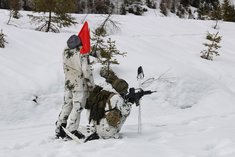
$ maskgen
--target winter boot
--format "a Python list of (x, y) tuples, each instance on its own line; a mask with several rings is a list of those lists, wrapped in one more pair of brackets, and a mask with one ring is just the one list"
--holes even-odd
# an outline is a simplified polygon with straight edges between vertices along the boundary
[(62, 123), (58, 128), (57, 126), (55, 133), (56, 131), (56, 137), (59, 138), (63, 138), (61, 139), (65, 138), (66, 134), (63, 129), (63, 126), (65, 128), (67, 124), (66, 123)]
[(95, 132), (94, 133), (87, 137), (84, 142), (85, 142), (98, 139), (100, 138), (98, 134)]

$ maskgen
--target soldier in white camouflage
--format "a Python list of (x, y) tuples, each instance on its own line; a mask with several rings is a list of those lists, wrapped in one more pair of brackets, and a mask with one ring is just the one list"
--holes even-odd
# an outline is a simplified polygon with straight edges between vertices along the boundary
[(107, 75), (100, 74), (102, 75), (100, 76), (105, 77), (106, 81), (107, 82), (111, 84), (114, 90), (110, 91), (105, 90), (100, 86), (96, 85), (92, 92), (90, 92), (90, 95), (87, 100), (86, 107), (85, 107), (90, 113), (89, 117), (90, 125), (89, 124), (87, 130), (90, 135), (86, 138), (85, 142), (101, 138), (105, 139), (110, 138), (119, 138), (119, 133), (122, 127), (125, 122), (131, 111), (132, 105), (133, 103), (129, 102), (125, 100), (125, 97), (128, 91), (128, 84), (125, 80), (118, 78), (112, 71)]
[(140, 88), (138, 89), (132, 88), (134, 87), (128, 89), (128, 84), (125, 80), (118, 78), (114, 72), (112, 71), (107, 72), (104, 68), (100, 73), (101, 76), (105, 78), (106, 82), (110, 83), (113, 88), (109, 90), (105, 90), (100, 86), (96, 85), (92, 91), (91, 91), (89, 96), (87, 100), (85, 108), (90, 112), (89, 119), (90, 125), (88, 125), (87, 131), (90, 135), (85, 139), (85, 142), (101, 138), (105, 139), (110, 138), (119, 138), (119, 133), (126, 120), (130, 114), (133, 104), (136, 104), (136, 106), (140, 106), (139, 100), (144, 96), (152, 93), (157, 91), (145, 91)]
[(89, 92), (89, 90), (92, 90), (94, 86), (94, 82), (92, 72), (89, 63), (89, 54), (80, 54), (80, 49), (82, 45), (81, 41), (78, 36), (72, 35), (67, 42), (67, 46), (64, 50), (63, 55), (63, 65), (65, 77), (64, 103), (56, 124), (56, 130), (55, 130), (57, 138), (62, 138), (67, 137), (62, 127), (64, 127), (73, 134), (80, 138), (85, 138), (85, 136), (80, 132), (78, 130), (80, 122), (80, 118), (82, 110), (84, 109)]

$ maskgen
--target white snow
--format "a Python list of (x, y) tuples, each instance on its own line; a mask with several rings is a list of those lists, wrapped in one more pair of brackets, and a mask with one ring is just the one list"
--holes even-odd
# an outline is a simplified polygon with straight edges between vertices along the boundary
[[(30, 12), (20, 12), (23, 16), (17, 20), (12, 18), (11, 25), (7, 25), (9, 11), (0, 9), (0, 27), (6, 36), (7, 43), (5, 49), (0, 48), (0, 157), (75, 157), (91, 156), (144, 157), (235, 157), (235, 74), (234, 70), (235, 64), (235, 48), (234, 44), (235, 28), (235, 23), (219, 21), (219, 29), (215, 30), (211, 27), (215, 26), (215, 21), (186, 20), (172, 17), (168, 18), (159, 16), (154, 13), (150, 13), (143, 17), (130, 15), (124, 16), (113, 16), (113, 20), (119, 21), (121, 30), (111, 34), (111, 38), (116, 41), (117, 49), (127, 53), (127, 57), (118, 57), (120, 65), (112, 67), (118, 76), (128, 81), (130, 87), (138, 87), (136, 76), (138, 66), (142, 65), (145, 75), (145, 79), (153, 77), (157, 79), (151, 84), (144, 84), (145, 90), (155, 90), (159, 92), (144, 97), (141, 101), (142, 107), (142, 134), (137, 134), (138, 124), (138, 108), (134, 106), (132, 111), (121, 131), (121, 139), (98, 140), (79, 145), (73, 141), (53, 140), (56, 120), (63, 102), (63, 88), (64, 78), (62, 66), (62, 51), (69, 36), (78, 32), (82, 26), (81, 22), (86, 15), (75, 15), (79, 24), (67, 28), (63, 28), (59, 34), (38, 32), (34, 30), (36, 26), (30, 22), (27, 16)], [(211, 33), (219, 31), (219, 35), (222, 36), (220, 56), (215, 56), (213, 62), (200, 58), (200, 52), (206, 48), (203, 44), (208, 30)], [(87, 20), (92, 31), (103, 21), (104, 16), (97, 15), (88, 15)], [(94, 64), (95, 83), (104, 85), (104, 80), (99, 75), (100, 64)], [(81, 129), (87, 125), (86, 111), (84, 111), (81, 123)], [(31, 101), (38, 95), (38, 104)]]

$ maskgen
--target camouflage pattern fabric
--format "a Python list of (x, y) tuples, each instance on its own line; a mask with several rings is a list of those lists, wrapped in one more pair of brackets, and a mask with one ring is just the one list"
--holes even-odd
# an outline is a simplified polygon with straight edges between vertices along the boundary
[(117, 117), (118, 121), (117, 125), (110, 125), (110, 124), (107, 120), (107, 118), (106, 118), (110, 111), (112, 111), (109, 106), (107, 102), (106, 104), (105, 109), (105, 117), (100, 120), (99, 125), (95, 124), (95, 128), (98, 135), (103, 138), (105, 139), (110, 138), (114, 138), (118, 137), (118, 133), (119, 133), (122, 127), (130, 113), (132, 105), (131, 103), (125, 103), (123, 98), (118, 94), (114, 94), (110, 99), (110, 104), (113, 110), (114, 108), (120, 111), (120, 117)]
[(66, 48), (64, 51), (63, 55), (63, 59), (65, 79), (65, 80), (64, 103), (62, 107), (62, 109), (59, 115), (56, 125), (57, 129), (61, 124), (66, 123), (67, 125), (66, 127), (69, 131), (73, 131), (78, 129), (80, 121), (80, 116), (82, 111), (85, 106), (86, 100), (88, 96), (88, 90), (87, 81), (86, 83), (87, 79), (91, 85), (92, 86), (94, 86), (94, 82), (90, 66), (88, 63), (88, 56), (86, 55), (81, 55), (78, 48), (72, 49)]

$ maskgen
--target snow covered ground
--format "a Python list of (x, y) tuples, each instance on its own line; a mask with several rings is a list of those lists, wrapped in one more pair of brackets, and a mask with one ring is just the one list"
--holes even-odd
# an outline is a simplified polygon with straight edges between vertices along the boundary
[[(219, 21), (219, 29), (213, 30), (214, 21), (187, 20), (183, 19), (161, 17), (155, 12), (149, 13), (142, 17), (130, 15), (126, 16), (113, 16), (113, 20), (119, 21), (121, 30), (113, 33), (110, 37), (115, 40), (118, 49), (127, 53), (127, 57), (117, 57), (121, 65), (113, 67), (114, 71), (122, 78), (126, 79), (131, 87), (138, 87), (136, 76), (138, 66), (142, 65), (145, 75), (145, 79), (153, 77), (157, 79), (151, 84), (145, 84), (145, 90), (157, 90), (158, 92), (145, 97), (141, 100), (142, 108), (142, 121), (143, 129), (142, 134), (137, 134), (138, 124), (138, 108), (134, 106), (130, 116), (121, 131), (121, 139), (98, 140), (79, 145), (73, 141), (53, 140), (54, 134), (54, 125), (63, 102), (63, 89), (64, 77), (62, 67), (62, 52), (68, 37), (78, 32), (82, 26), (81, 23), (61, 30), (60, 34), (38, 32), (33, 29), (37, 27), (30, 23), (27, 16), (28, 12), (21, 12), (23, 17), (18, 20), (12, 18), (11, 25), (7, 25), (9, 12), (5, 10), (0, 10), (0, 28), (7, 35), (6, 39), (8, 43), (4, 49), (0, 49), (0, 157), (76, 157), (91, 156), (144, 157), (235, 157), (235, 151), (235, 54), (234, 38), (235, 34), (235, 23)], [(214, 57), (214, 61), (210, 61), (200, 58), (200, 52), (206, 48), (202, 44), (206, 41), (207, 30), (211, 33), (219, 31), (219, 35), (222, 36), (220, 56)], [(92, 31), (98, 26), (105, 17), (98, 15), (88, 15), (87, 20)], [(98, 63), (94, 67), (95, 83), (104, 85), (104, 80), (98, 75), (100, 67)], [(80, 128), (85, 128), (87, 123), (86, 114), (84, 110)], [(78, 22), (82, 21), (85, 15), (76, 15)], [(37, 96), (38, 105), (31, 101)]]

